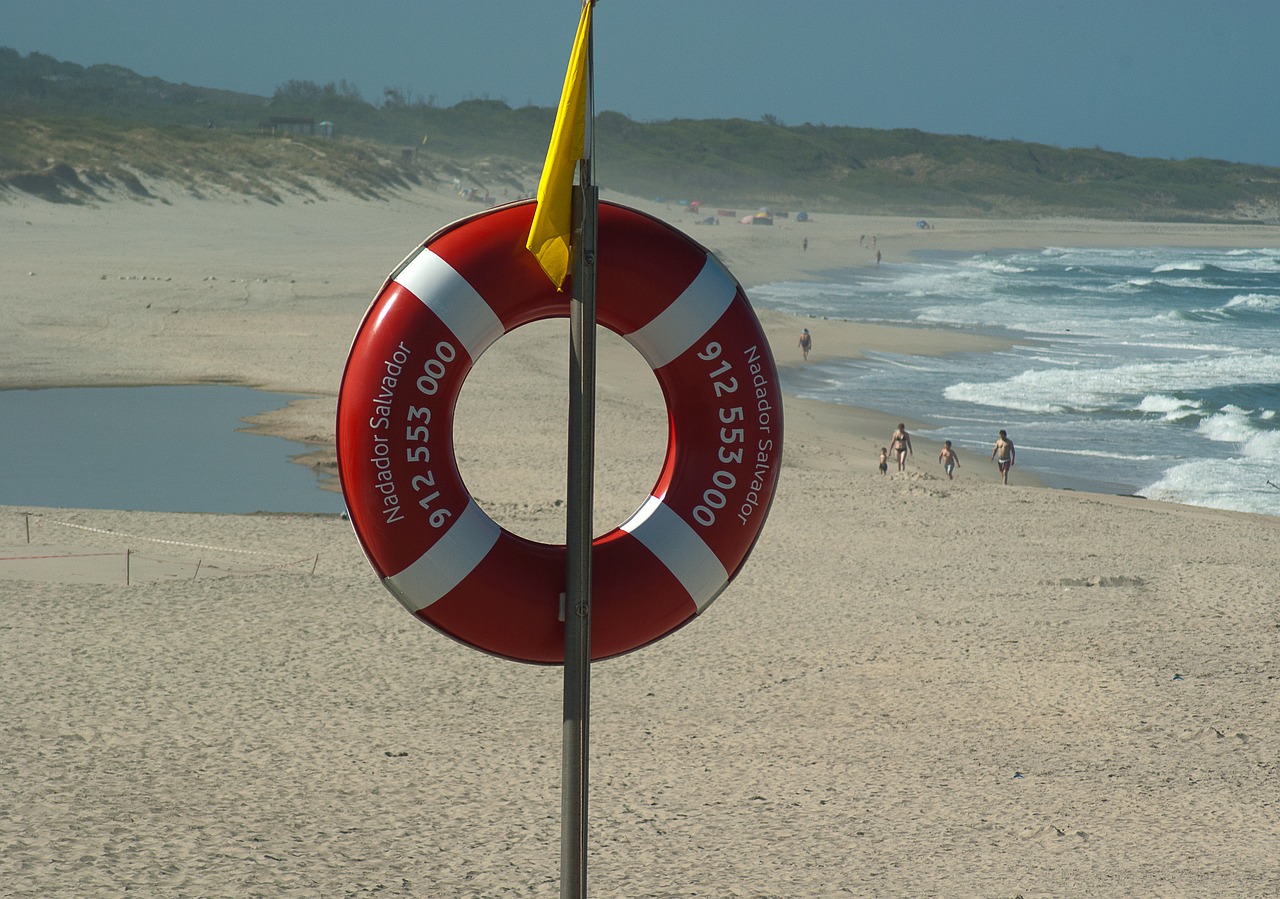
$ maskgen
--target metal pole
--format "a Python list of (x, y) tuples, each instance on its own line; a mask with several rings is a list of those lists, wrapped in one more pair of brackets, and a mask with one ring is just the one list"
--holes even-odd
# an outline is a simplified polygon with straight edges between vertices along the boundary
[(579, 182), (574, 194), (572, 245), (574, 249), (573, 287), (570, 303), (570, 343), (569, 430), (566, 539), (567, 543), (565, 625), (564, 702), (562, 738), (562, 796), (561, 899), (585, 899), (587, 878), (587, 820), (589, 772), (589, 735), (591, 632), (591, 544), (593, 536), (596, 339), (596, 256), (598, 192), (591, 175), (592, 59), (589, 33), (587, 56), (587, 106), (584, 158), (580, 161)]
[[(562, 899), (585, 898), (588, 785), (589, 711), (590, 704), (591, 546), (593, 527), (594, 398), (595, 390), (595, 313), (594, 256), (593, 251), (584, 260), (581, 253), (576, 263), (570, 319), (570, 431), (567, 539), (567, 574), (565, 640), (562, 808)], [(595, 188), (590, 186), (578, 192), (583, 210), (583, 234), (595, 231)]]

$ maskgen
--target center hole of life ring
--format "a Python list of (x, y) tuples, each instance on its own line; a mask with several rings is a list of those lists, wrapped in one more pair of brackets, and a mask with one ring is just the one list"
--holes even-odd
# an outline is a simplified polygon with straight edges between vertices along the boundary
[[(559, 318), (526, 324), (502, 336), (479, 357), (462, 386), (455, 410), (453, 444), (460, 475), (477, 504), (497, 523), (518, 536), (543, 543), (564, 544), (567, 512), (569, 319)], [(594, 470), (594, 536), (609, 532), (632, 515), (646, 500), (659, 475), (666, 452), (669, 428), (665, 402), (656, 377), (642, 356), (622, 338), (605, 327), (596, 328), (597, 349)]]

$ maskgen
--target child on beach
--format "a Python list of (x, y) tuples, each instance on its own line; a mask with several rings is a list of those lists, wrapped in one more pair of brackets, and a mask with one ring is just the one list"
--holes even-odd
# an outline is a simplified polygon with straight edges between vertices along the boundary
[(879, 470), (882, 475), (886, 474), (888, 469), (888, 451), (887, 447), (882, 447), (879, 454)]
[(939, 461), (944, 465), (944, 469), (949, 480), (953, 478), (953, 473), (955, 468), (959, 467), (958, 455), (952, 447), (951, 440), (945, 440), (944, 444), (939, 456)]

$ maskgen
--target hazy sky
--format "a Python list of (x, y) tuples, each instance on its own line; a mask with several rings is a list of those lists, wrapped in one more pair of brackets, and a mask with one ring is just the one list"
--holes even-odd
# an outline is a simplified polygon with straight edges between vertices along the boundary
[[(616, 110), (638, 120), (775, 116), (787, 124), (810, 123), (919, 130), (1113, 150), (1133, 155), (1175, 158), (1199, 156), (1280, 166), (1280, 11), (1273, 0), (680, 0), (599, 0), (596, 12), (596, 110)], [(502, 99), (512, 106), (555, 106), (580, 7), (579, 0), (308, 0), (3, 0), (0, 45), (87, 65), (109, 62), (170, 81), (268, 95), (287, 79), (354, 83), (368, 101), (379, 101), (388, 86), (444, 106), (472, 98)]]

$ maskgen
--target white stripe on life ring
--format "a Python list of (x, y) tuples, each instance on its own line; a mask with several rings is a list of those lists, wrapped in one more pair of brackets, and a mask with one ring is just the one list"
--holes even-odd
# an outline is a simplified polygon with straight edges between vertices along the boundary
[(698, 612), (702, 612), (728, 585), (729, 577), (725, 567), (693, 528), (659, 499), (651, 495), (637, 512), (619, 527), (638, 539), (678, 579), (695, 602)]
[(502, 529), (471, 499), (458, 518), (430, 549), (402, 571), (385, 579), (384, 583), (406, 609), (415, 614), (445, 596), (479, 565), (499, 538)]
[(485, 301), (465, 279), (446, 261), (429, 249), (423, 249), (393, 279), (407, 289), (436, 314), (461, 343), (473, 359), (505, 333), (502, 322)]
[(738, 289), (737, 283), (713, 256), (708, 253), (706, 263), (698, 275), (674, 302), (644, 326), (625, 336), (654, 369), (660, 368), (677, 358), (711, 329), (734, 300)]

